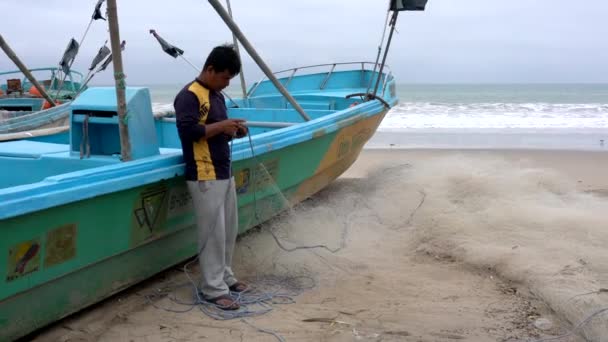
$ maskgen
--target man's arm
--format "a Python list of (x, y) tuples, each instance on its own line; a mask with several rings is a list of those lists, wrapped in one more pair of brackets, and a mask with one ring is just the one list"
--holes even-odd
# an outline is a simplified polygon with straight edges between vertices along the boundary
[(200, 117), (199, 107), (200, 105), (197, 97), (193, 93), (187, 92), (175, 100), (174, 106), (176, 114), (176, 124), (180, 135), (190, 141), (198, 141), (203, 138), (207, 139), (223, 133), (234, 136), (237, 130), (241, 127), (244, 120), (236, 119), (229, 119), (211, 124), (203, 125), (199, 123)]
[(190, 141), (197, 141), (206, 136), (207, 131), (204, 125), (199, 124), (200, 116), (198, 99), (192, 92), (186, 92), (179, 95), (174, 102), (174, 107), (176, 115), (176, 125), (180, 136)]

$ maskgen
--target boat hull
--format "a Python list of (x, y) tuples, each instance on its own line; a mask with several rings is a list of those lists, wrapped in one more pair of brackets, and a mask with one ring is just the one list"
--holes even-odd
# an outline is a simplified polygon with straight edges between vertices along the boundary
[[(0, 282), (4, 282), (0, 292), (0, 340), (15, 339), (99, 301), (121, 290), (195, 255), (197, 236), (193, 211), (186, 185), (181, 176), (147, 185), (14, 217), (0, 221), (0, 252), (9, 262), (0, 262)], [(239, 213), (239, 232), (243, 233), (275, 216), (280, 212), (320, 191), (343, 173), (357, 158), (363, 146), (375, 132), (388, 110), (383, 110), (340, 122), (340, 129), (327, 134), (321, 129), (311, 139), (276, 150), (271, 149), (260, 155), (235, 161), (233, 168), (237, 186)]]
[[(42, 130), (59, 127), (64, 127), (68, 125), (71, 110), (69, 101), (55, 107), (4, 120), (0, 122), (0, 141), (6, 141), (10, 135), (21, 132)], [(54, 132), (49, 133), (54, 135)]]

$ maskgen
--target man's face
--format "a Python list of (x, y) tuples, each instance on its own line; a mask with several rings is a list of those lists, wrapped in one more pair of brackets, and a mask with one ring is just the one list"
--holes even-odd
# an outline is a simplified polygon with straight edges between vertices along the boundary
[(231, 80), (234, 76), (227, 70), (222, 71), (218, 72), (212, 67), (214, 66), (209, 66), (205, 71), (207, 75), (206, 79), (208, 85), (211, 89), (219, 92), (229, 86)]

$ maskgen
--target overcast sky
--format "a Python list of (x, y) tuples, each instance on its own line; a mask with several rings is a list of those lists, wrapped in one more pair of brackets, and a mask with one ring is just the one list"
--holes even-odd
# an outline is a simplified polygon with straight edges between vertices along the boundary
[[(608, 82), (608, 0), (573, 1), (567, 0), (429, 0), (426, 12), (409, 12), (401, 14), (388, 61), (400, 83)], [(232, 0), (233, 11), (238, 24), (273, 70), (311, 64), (375, 59), (386, 13), (387, 0), (309, 0), (305, 1), (281, 0)], [(118, 7), (121, 37), (127, 41), (124, 57), (128, 85), (159, 84), (183, 84), (194, 77), (194, 71), (186, 64), (163, 53), (148, 31), (152, 27), (170, 42), (186, 51), (185, 57), (200, 66), (212, 47), (233, 40), (230, 33), (206, 0), (118, 0)], [(80, 40), (88, 23), (96, 0), (0, 0), (0, 32), (29, 68), (57, 65), (70, 37)], [(75, 64), (75, 69), (86, 72), (91, 59), (108, 36), (106, 21), (94, 21)], [(249, 80), (258, 79), (262, 74), (249, 57), (244, 57), (245, 74)], [(109, 70), (95, 79), (95, 84), (107, 84), (112, 82)], [(0, 57), (0, 70), (15, 69), (3, 53)]]

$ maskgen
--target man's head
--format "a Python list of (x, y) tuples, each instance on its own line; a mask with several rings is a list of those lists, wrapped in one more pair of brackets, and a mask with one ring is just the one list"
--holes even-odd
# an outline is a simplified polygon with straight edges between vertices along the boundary
[(204, 67), (199, 77), (204, 84), (211, 89), (217, 91), (221, 91), (229, 85), (231, 79), (239, 73), (241, 69), (241, 63), (237, 53), (232, 45), (223, 45), (214, 48), (209, 55), (204, 65)]

